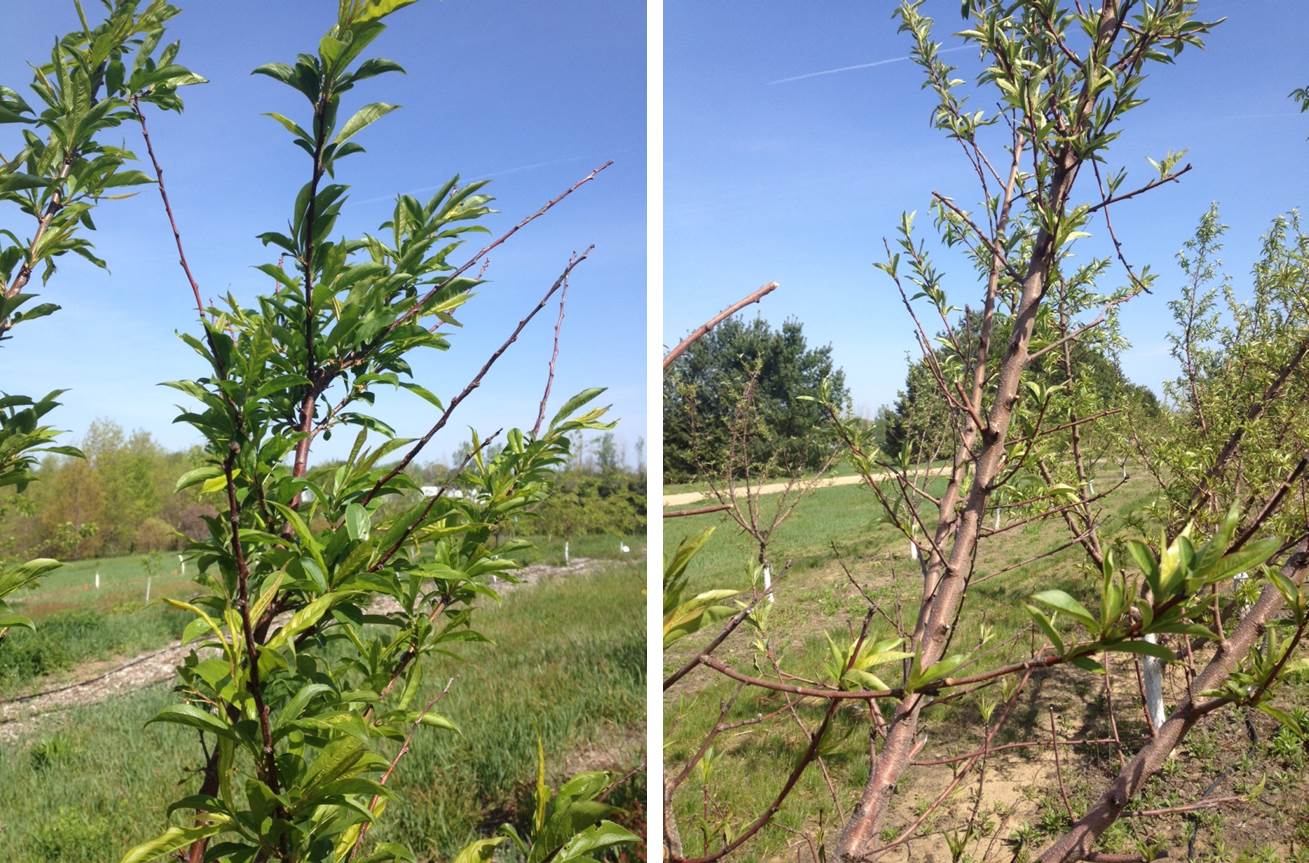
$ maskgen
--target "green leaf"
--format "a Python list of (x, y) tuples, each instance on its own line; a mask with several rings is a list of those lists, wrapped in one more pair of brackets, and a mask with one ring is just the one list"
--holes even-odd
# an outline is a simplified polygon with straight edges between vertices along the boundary
[(549, 425), (552, 429), (579, 409), (605, 392), (605, 388), (590, 388), (580, 392), (572, 397), (563, 405), (552, 419)]
[(1220, 581), (1236, 573), (1250, 570), (1267, 562), (1278, 550), (1282, 544), (1281, 539), (1275, 536), (1265, 538), (1250, 544), (1236, 552), (1224, 556), (1202, 573), (1197, 573), (1206, 584)]
[[(220, 470), (219, 474), (204, 481), (201, 486), (200, 492), (204, 495), (227, 489), (228, 479), (225, 473)], [(240, 469), (234, 469), (231, 474), (233, 482), (240, 474)]]
[(202, 482), (224, 474), (220, 466), (210, 465), (193, 469), (183, 474), (177, 481), (174, 492), (179, 491)]
[(402, 8), (413, 4), (417, 0), (364, 0), (363, 5), (353, 7), (354, 14), (350, 16), (349, 23), (356, 24), (379, 20)]
[(1149, 546), (1138, 540), (1128, 540), (1127, 545), (1130, 553), (1137, 565), (1144, 574), (1156, 600), (1160, 599), (1160, 581), (1158, 564)]
[(399, 106), (386, 103), (378, 102), (369, 104), (361, 108), (353, 115), (346, 122), (334, 140), (332, 144), (340, 145), (382, 117), (397, 109)]
[(939, 660), (927, 668), (923, 669), (912, 675), (909, 688), (913, 690), (918, 690), (946, 677), (964, 663), (968, 658), (966, 654), (954, 654)]
[(477, 840), (464, 847), (454, 858), (453, 863), (488, 863), (493, 859), (496, 848), (504, 841), (505, 837), (497, 837)]
[(282, 514), (299, 538), (303, 547), (308, 551), (320, 571), (326, 573), (328, 568), (323, 558), (321, 545), (300, 514), (295, 510), (277, 501), (268, 502)]
[(1298, 735), (1303, 735), (1304, 731), (1294, 715), (1286, 711), (1263, 702), (1261, 702), (1255, 707)]
[(308, 769), (300, 784), (304, 788), (311, 789), (318, 785), (334, 781), (347, 775), (367, 755), (367, 749), (364, 743), (352, 736), (335, 740), (324, 747)]
[(1050, 589), (1034, 594), (1031, 599), (1063, 612), (1082, 622), (1090, 631), (1096, 631), (1096, 619), (1080, 602), (1066, 592), (1056, 589)]
[(1057, 655), (1062, 656), (1066, 653), (1066, 648), (1063, 640), (1055, 629), (1052, 620), (1048, 618), (1043, 611), (1031, 605), (1024, 604), (1024, 608), (1032, 619), (1051, 642), (1055, 649)]
[(6, 609), (0, 608), (0, 633), (9, 628), (14, 627), (21, 627), (30, 630), (35, 631), (35, 627), (33, 623), (29, 618)]
[(1217, 642), (1219, 637), (1213, 631), (1198, 623), (1177, 621), (1153, 624), (1148, 628), (1151, 633), (1185, 634)]
[(579, 863), (593, 859), (592, 853), (621, 845), (634, 844), (640, 841), (640, 837), (617, 824), (610, 821), (603, 821), (573, 836), (563, 845), (558, 854), (551, 858), (552, 863)]
[(431, 712), (428, 712), (423, 714), (420, 720), (422, 724), (432, 727), (453, 731), (458, 734), (462, 734), (459, 728), (449, 719), (443, 715)]
[(119, 863), (146, 863), (187, 847), (195, 842), (224, 832), (230, 822), (230, 817), (210, 812), (206, 814), (207, 823), (186, 827), (172, 827), (159, 836), (137, 846), (126, 853)]
[(276, 112), (269, 112), (265, 114), (276, 121), (286, 129), (290, 133), (300, 139), (308, 141), (314, 140), (309, 133), (288, 117)]
[(1103, 644), (1106, 650), (1118, 652), (1125, 652), (1150, 656), (1157, 658), (1165, 662), (1170, 662), (1176, 659), (1175, 654), (1166, 646), (1141, 640), (1126, 640), (1115, 642), (1110, 642)]
[(264, 650), (275, 651), (285, 646), (298, 635), (316, 624), (332, 606), (348, 593), (339, 591), (326, 594), (315, 599), (294, 613), (288, 621), (264, 644)]
[(358, 541), (367, 541), (370, 535), (371, 519), (369, 511), (359, 503), (351, 503), (346, 510), (345, 522), (347, 533), (351, 540)]
[(1069, 663), (1077, 667), (1090, 672), (1103, 674), (1105, 670), (1103, 666), (1097, 661), (1088, 656), (1082, 655), (1069, 659)]
[(166, 707), (145, 724), (161, 722), (185, 725), (235, 740), (237, 736), (234, 730), (221, 719), (215, 715), (192, 704), (179, 704)]

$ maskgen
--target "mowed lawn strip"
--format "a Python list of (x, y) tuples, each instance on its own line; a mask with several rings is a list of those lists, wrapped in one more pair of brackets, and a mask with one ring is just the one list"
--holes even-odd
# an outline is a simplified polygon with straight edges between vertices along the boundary
[[(624, 768), (640, 762), (640, 747), (607, 749), (605, 742), (644, 740), (644, 567), (633, 561), (592, 574), (547, 581), (506, 597), (500, 607), (480, 611), (478, 628), (495, 643), (464, 647), (462, 661), (439, 657), (429, 664), (421, 697), (424, 701), (457, 678), (437, 710), (459, 726), (462, 733), (423, 728), (392, 781), (405, 800), (392, 803), (375, 838), (405, 841), (425, 861), (448, 860), (471, 838), (490, 833), (501, 820), (519, 818), (527, 810), (505, 801), (526, 802), (535, 766), (536, 735), (541, 736), (553, 773), (558, 766)], [(117, 860), (123, 850), (160, 832), (167, 803), (199, 783), (187, 770), (200, 762), (196, 734), (174, 726), (143, 724), (173, 698), (165, 686), (154, 686), (135, 694), (54, 717), (30, 737), (0, 753), (0, 834), (10, 859), (92, 863)], [(626, 797), (643, 795), (643, 789), (626, 789)]]

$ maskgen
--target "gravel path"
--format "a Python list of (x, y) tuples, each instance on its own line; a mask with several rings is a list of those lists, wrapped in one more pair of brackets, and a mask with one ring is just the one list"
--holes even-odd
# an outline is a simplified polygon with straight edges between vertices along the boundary
[[(72, 682), (56, 687), (0, 701), (0, 742), (13, 742), (39, 726), (46, 717), (77, 707), (101, 702), (173, 678), (176, 668), (192, 650), (191, 646), (173, 642), (166, 646), (118, 663), (95, 662), (73, 669)], [(497, 586), (501, 595), (554, 578), (589, 573), (612, 562), (586, 558), (575, 558), (568, 566), (530, 565), (514, 572), (522, 582)], [(379, 603), (375, 610), (385, 610), (385, 603)]]

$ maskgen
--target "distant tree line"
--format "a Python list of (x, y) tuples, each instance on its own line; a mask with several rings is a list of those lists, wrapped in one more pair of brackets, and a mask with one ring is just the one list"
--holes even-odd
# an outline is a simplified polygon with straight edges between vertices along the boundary
[(644, 533), (647, 518), (644, 469), (639, 462), (634, 471), (622, 462), (613, 434), (604, 434), (591, 443), (578, 438), (574, 440), (573, 458), (556, 482), (553, 495), (536, 507), (522, 526), (524, 531), (566, 540), (586, 534), (611, 534), (619, 536)]
[[(708, 475), (721, 474), (724, 454), (744, 452), (744, 461), (752, 470), (788, 474), (819, 469), (833, 454), (836, 443), (819, 405), (813, 399), (825, 385), (833, 401), (848, 402), (844, 373), (833, 362), (830, 346), (809, 347), (800, 322), (791, 318), (776, 330), (762, 317), (747, 322), (729, 318), (692, 345), (664, 377), (664, 472), (668, 482), (684, 482)], [(749, 424), (738, 421), (745, 404), (752, 414)]]
[[(206, 533), (204, 518), (215, 513), (212, 496), (203, 494), (199, 485), (176, 492), (176, 478), (204, 463), (200, 449), (169, 450), (144, 429), (128, 432), (109, 419), (92, 422), (80, 446), (85, 458), (48, 455), (35, 467), (36, 481), (20, 496), (10, 488), (0, 489), (7, 515), (0, 527), (0, 559), (23, 560), (45, 556), (68, 560), (179, 550)], [(522, 533), (567, 537), (591, 533), (632, 534), (645, 528), (644, 467), (626, 465), (612, 433), (596, 438), (575, 437), (570, 461), (561, 471), (559, 495), (518, 521)], [(460, 450), (448, 462), (434, 461), (410, 466), (408, 473), (420, 485), (444, 485), (466, 453)], [(330, 475), (341, 462), (326, 460), (312, 473)], [(486, 457), (491, 458), (498, 448), (489, 448)]]
[(146, 431), (127, 433), (114, 422), (100, 420), (93, 422), (80, 446), (85, 459), (47, 455), (36, 470), (40, 480), (15, 500), (15, 512), (4, 523), (0, 537), (0, 555), (14, 560), (46, 556), (67, 560), (180, 548), (204, 530), (203, 517), (213, 510), (194, 490), (174, 492), (176, 478), (201, 462), (198, 449), (169, 452)]
[[(693, 345), (664, 378), (664, 468), (667, 481), (675, 483), (722, 475), (724, 455), (745, 450), (745, 463), (754, 471), (790, 476), (819, 469), (831, 459), (836, 442), (815, 398), (825, 385), (830, 403), (849, 407), (850, 400), (843, 371), (835, 366), (829, 346), (809, 348), (800, 321), (788, 320), (777, 330), (760, 317), (752, 321), (727, 320)], [(873, 441), (890, 457), (915, 462), (941, 457), (935, 446), (955, 421), (955, 412), (941, 393), (936, 375), (956, 361), (945, 347), (936, 350), (933, 364), (922, 358), (911, 362), (893, 404), (880, 406), (872, 418), (850, 420), (868, 426)], [(1047, 390), (1076, 388), (1083, 403), (1094, 409), (1129, 414), (1135, 422), (1163, 422), (1165, 409), (1152, 389), (1129, 380), (1121, 369), (1114, 345), (1086, 340), (1070, 346), (1080, 379), (1069, 382), (1057, 354), (1047, 354), (1031, 362), (1028, 379)], [(982, 333), (982, 315), (966, 308), (950, 336), (969, 351)], [(1009, 338), (1009, 320), (999, 320), (991, 335), (992, 343), (1003, 344)], [(990, 353), (990, 374), (999, 373), (999, 354)], [(739, 419), (748, 401), (749, 423)]]

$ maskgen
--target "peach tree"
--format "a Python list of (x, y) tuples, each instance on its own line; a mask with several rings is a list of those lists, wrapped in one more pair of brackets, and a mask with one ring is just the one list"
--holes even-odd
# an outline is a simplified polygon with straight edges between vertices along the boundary
[[(421, 695), (428, 661), (484, 639), (474, 627), (474, 606), (494, 594), (491, 577), (511, 581), (516, 563), (495, 539), (507, 519), (548, 497), (557, 468), (568, 459), (571, 434), (607, 427), (597, 388), (583, 391), (529, 431), (510, 429), (493, 456), (489, 445), (500, 433), (474, 437), (460, 468), (439, 492), (425, 497), (406, 470), (538, 312), (555, 296), (587, 253), (578, 254), (461, 391), (443, 398), (416, 381), (411, 359), (420, 351), (447, 351), (458, 311), (482, 280), (468, 272), (520, 225), (457, 265), (452, 261), (491, 210), (482, 184), (451, 180), (426, 200), (403, 194), (376, 233), (342, 237), (337, 224), (349, 189), (337, 179), (348, 157), (361, 153), (360, 133), (396, 107), (377, 101), (343, 112), (357, 89), (401, 68), (390, 60), (363, 56), (391, 13), (414, 0), (341, 0), (336, 21), (312, 52), (254, 70), (304, 97), (304, 118), (270, 114), (308, 158), (285, 228), (259, 235), (280, 260), (257, 267), (273, 287), (248, 302), (232, 294), (207, 305), (186, 258), (166, 188), (159, 188), (197, 308), (200, 331), (181, 336), (206, 367), (202, 376), (168, 383), (192, 402), (178, 417), (203, 437), (207, 463), (181, 476), (177, 488), (197, 488), (214, 502), (207, 535), (189, 550), (205, 574), (202, 594), (190, 601), (169, 600), (193, 616), (183, 638), (195, 646), (178, 671), (177, 700), (150, 721), (192, 728), (199, 736), (199, 787), (170, 806), (171, 826), (123, 856), (124, 863), (158, 859), (201, 861), (378, 861), (414, 859), (408, 848), (367, 838), (393, 794), (387, 782), (418, 731), (457, 734), (454, 724)], [(568, 831), (536, 831), (515, 839), (538, 848), (531, 859), (578, 859), (636, 838), (612, 822), (586, 786), (557, 807)], [(437, 418), (421, 438), (400, 438), (372, 406), (383, 387), (407, 391), (431, 407)], [(310, 469), (313, 444), (334, 435), (354, 435), (347, 457), (329, 469)], [(470, 847), (460, 859), (487, 859), (495, 840)], [(159, 173), (143, 109), (136, 103), (138, 121)]]

